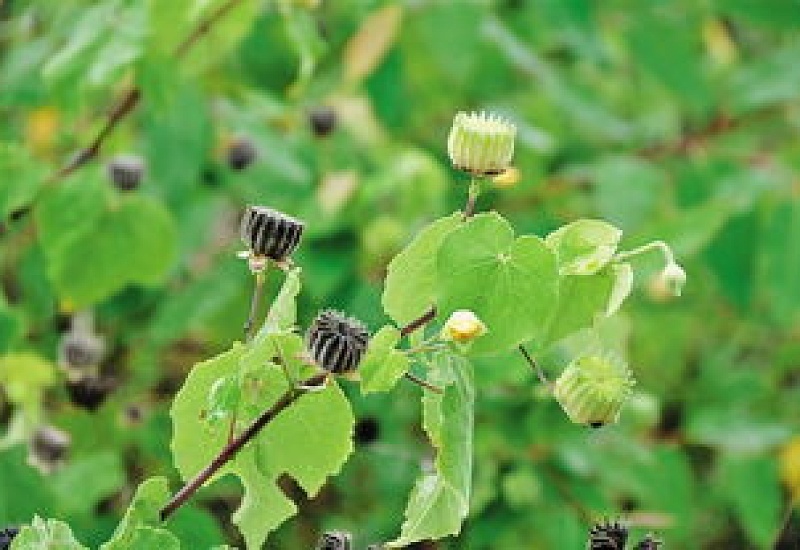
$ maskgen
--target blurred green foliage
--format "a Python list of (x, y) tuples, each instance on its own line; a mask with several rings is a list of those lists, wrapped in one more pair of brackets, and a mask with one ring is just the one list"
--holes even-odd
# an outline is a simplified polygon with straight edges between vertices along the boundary
[[(800, 6), (792, 0), (453, 0), (244, 0), (180, 57), (171, 53), (220, 0), (6, 0), (0, 3), (0, 355), (0, 420), (6, 427), (0, 447), (0, 524), (28, 523), (35, 514), (67, 521), (82, 544), (95, 547), (110, 538), (139, 481), (156, 475), (178, 482), (170, 451), (169, 405), (192, 365), (229, 347), (240, 335), (252, 283), (244, 263), (235, 258), (239, 212), (246, 203), (266, 204), (313, 222), (295, 259), (305, 272), (299, 317), (304, 324), (320, 307), (337, 306), (377, 327), (386, 320), (380, 300), (387, 264), (425, 223), (461, 207), (467, 182), (447, 164), (445, 138), (456, 110), (487, 108), (508, 116), (519, 128), (515, 161), (522, 177), (514, 186), (498, 186), (480, 198), (479, 210), (497, 209), (522, 233), (545, 233), (580, 217), (603, 217), (624, 230), (624, 250), (660, 238), (672, 245), (690, 277), (683, 298), (670, 301), (653, 276), (660, 264), (638, 257), (634, 293), (621, 314), (592, 333), (569, 339), (540, 359), (546, 371), (557, 372), (568, 362), (571, 348), (597, 341), (628, 359), (640, 382), (618, 425), (592, 433), (571, 424), (516, 354), (476, 362), (475, 475), (470, 514), (460, 537), (428, 547), (481, 550), (583, 548), (590, 523), (603, 516), (625, 516), (639, 532), (656, 531), (672, 549), (772, 548), (791, 496), (800, 494), (800, 246), (800, 140)], [(363, 396), (343, 384), (358, 417), (356, 453), (316, 499), (306, 500), (298, 487), (284, 487), (301, 511), (270, 539), (270, 548), (309, 548), (323, 529), (351, 530), (359, 547), (396, 536), (409, 490), (431, 453), (422, 433), (418, 389), (402, 383), (393, 393)], [(94, 413), (71, 404), (64, 374), (54, 366), (66, 316), (89, 306), (109, 349), (102, 370), (114, 380), (114, 391)], [(187, 549), (241, 542), (228, 520), (241, 490), (227, 478), (205, 490), (166, 525)], [(54, 184), (47, 178), (90, 141), (127, 85), (141, 89), (142, 103), (107, 137), (97, 161)], [(70, 458), (62, 469), (46, 476), (26, 464), (25, 440), (40, 423), (55, 424), (73, 438)], [(138, 191), (122, 193), (107, 183), (102, 164), (121, 152), (144, 156), (147, 172)], [(254, 142), (259, 159), (242, 172), (226, 166), (227, 144), (240, 135)], [(315, 137), (308, 115), (319, 107), (333, 108), (338, 123), (329, 136)], [(800, 526), (790, 518), (783, 549), (797, 543)], [(128, 529), (155, 529), (129, 511)]]

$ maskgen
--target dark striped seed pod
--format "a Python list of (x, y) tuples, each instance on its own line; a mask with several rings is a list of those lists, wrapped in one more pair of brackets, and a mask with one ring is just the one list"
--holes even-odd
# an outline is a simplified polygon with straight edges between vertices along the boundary
[(9, 549), (14, 538), (18, 535), (19, 531), (18, 527), (12, 526), (8, 526), (0, 530), (0, 550), (7, 550)]
[(227, 150), (227, 161), (230, 168), (237, 171), (243, 170), (252, 164), (257, 158), (258, 154), (255, 146), (252, 141), (246, 138), (237, 138), (230, 143)]
[(588, 550), (624, 550), (628, 537), (628, 530), (626, 526), (617, 521), (613, 523), (606, 521), (605, 522), (596, 524), (591, 528), (589, 535), (589, 542), (587, 546)]
[(276, 261), (282, 261), (292, 254), (299, 244), (304, 228), (304, 223), (280, 212), (261, 206), (250, 206), (243, 216), (240, 229), (241, 238), (253, 254), (270, 258)]
[(69, 434), (51, 426), (43, 426), (35, 432), (31, 441), (31, 452), (34, 459), (39, 462), (47, 466), (55, 464), (64, 460), (68, 455), (71, 442)]
[(320, 313), (307, 331), (306, 340), (306, 347), (312, 358), (320, 368), (326, 371), (338, 374), (354, 371), (358, 366), (367, 348), (369, 338), (369, 334), (364, 325), (359, 321), (334, 310), (327, 310)]
[(145, 168), (144, 162), (140, 157), (132, 155), (122, 155), (114, 158), (109, 162), (107, 168), (109, 178), (120, 191), (131, 191), (136, 189), (139, 185), (144, 174)]
[(349, 533), (336, 531), (334, 532), (327, 532), (322, 534), (317, 549), (320, 550), (351, 550), (352, 546), (352, 538)]
[(648, 534), (645, 538), (638, 543), (635, 550), (659, 550), (663, 542), (659, 540), (654, 538), (653, 534)]

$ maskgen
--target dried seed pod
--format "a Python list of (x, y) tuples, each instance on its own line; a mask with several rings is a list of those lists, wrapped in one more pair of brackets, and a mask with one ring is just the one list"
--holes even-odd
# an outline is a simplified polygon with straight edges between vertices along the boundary
[(99, 364), (102, 361), (105, 347), (103, 340), (95, 335), (81, 331), (76, 331), (72, 330), (61, 336), (58, 350), (59, 364), (69, 372), (72, 371), (84, 372)]
[(618, 521), (613, 522), (605, 521), (606, 522), (596, 524), (592, 527), (589, 534), (590, 538), (587, 547), (590, 550), (624, 550), (629, 535), (627, 527)]
[(107, 169), (109, 178), (120, 191), (128, 191), (135, 190), (139, 185), (143, 177), (145, 170), (145, 166), (144, 162), (140, 157), (132, 155), (121, 155), (113, 158), (108, 164)]
[(335, 111), (329, 107), (319, 107), (312, 110), (309, 114), (309, 123), (314, 134), (318, 137), (325, 137), (335, 130), (337, 122), (337, 116)]
[(19, 533), (19, 528), (15, 526), (8, 526), (0, 530), (0, 550), (5, 550), (9, 549), (13, 540)]
[(452, 163), (455, 168), (476, 176), (486, 176), (497, 175), (509, 168), (513, 156), (516, 131), (516, 127), (499, 116), (483, 112), (477, 113), (458, 112), (455, 117), (453, 125), (448, 138), (448, 152)]
[(113, 384), (109, 379), (93, 375), (89, 375), (67, 383), (66, 388), (72, 403), (77, 406), (93, 412), (99, 408), (113, 389)]
[(64, 461), (68, 456), (71, 440), (69, 434), (51, 426), (43, 426), (36, 430), (30, 442), (30, 461), (44, 470), (50, 470)]
[(306, 346), (310, 355), (319, 367), (326, 371), (338, 374), (353, 371), (357, 368), (367, 348), (369, 338), (369, 334), (364, 325), (359, 321), (334, 310), (327, 310), (320, 313), (307, 331), (306, 340)]
[(322, 534), (317, 549), (320, 550), (351, 550), (352, 546), (352, 538), (350, 534), (345, 532), (333, 531), (335, 532), (327, 532)]
[(659, 550), (659, 549), (663, 543), (661, 540), (655, 539), (652, 534), (648, 534), (645, 538), (638, 543), (635, 550)]
[(231, 169), (239, 171), (243, 170), (252, 164), (257, 159), (258, 153), (256, 147), (250, 139), (241, 137), (230, 142), (227, 151), (227, 160), (228, 164)]
[(250, 206), (243, 216), (240, 229), (241, 238), (254, 255), (266, 257), (278, 261), (282, 261), (292, 254), (299, 244), (304, 228), (304, 223), (294, 218), (275, 210), (260, 206)]
[(597, 428), (616, 421), (624, 403), (631, 393), (631, 388), (635, 383), (629, 370), (623, 362), (615, 358), (596, 355), (590, 355), (576, 359), (564, 370), (554, 384), (554, 395), (566, 413), (573, 422)]

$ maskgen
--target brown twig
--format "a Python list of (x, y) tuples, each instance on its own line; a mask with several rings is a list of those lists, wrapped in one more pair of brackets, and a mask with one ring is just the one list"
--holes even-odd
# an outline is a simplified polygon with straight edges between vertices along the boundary
[(400, 329), (401, 336), (407, 336), (424, 326), (435, 319), (437, 311), (435, 306), (431, 306), (428, 310), (419, 317), (411, 321)]
[(240, 450), (277, 416), (310, 390), (306, 387), (319, 386), (327, 377), (329, 373), (320, 373), (306, 380), (301, 385), (288, 389), (279, 400), (257, 418), (238, 436), (228, 443), (212, 461), (191, 480), (184, 485), (160, 511), (160, 517), (162, 521), (166, 519), (189, 500), (204, 484), (226, 464), (236, 456)]
[(438, 394), (442, 394), (443, 392), (442, 388), (438, 387), (415, 375), (407, 371), (404, 375), (405, 378), (414, 383), (428, 390)]

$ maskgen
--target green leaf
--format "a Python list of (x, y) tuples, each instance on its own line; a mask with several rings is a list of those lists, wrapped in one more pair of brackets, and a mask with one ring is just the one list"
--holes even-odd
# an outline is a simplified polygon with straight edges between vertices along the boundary
[(54, 365), (40, 356), (30, 352), (21, 352), (0, 356), (0, 383), (8, 400), (20, 407), (31, 423), (37, 423), (41, 410), (42, 400), (45, 389), (53, 385), (56, 379)]
[(730, 455), (723, 455), (717, 474), (717, 486), (735, 511), (738, 519), (750, 539), (761, 548), (771, 547), (775, 534), (779, 529), (782, 504), (782, 495), (775, 461), (766, 457), (755, 456), (751, 457)]
[(86, 550), (88, 549), (77, 541), (68, 525), (60, 521), (51, 519), (45, 520), (36, 515), (30, 525), (24, 526), (13, 540), (10, 550)]
[(610, 316), (616, 313), (621, 307), (624, 302), (631, 293), (633, 288), (634, 275), (632, 266), (629, 263), (611, 264), (611, 275), (613, 283), (606, 310), (606, 316)]
[(206, 417), (209, 422), (216, 422), (222, 419), (232, 417), (239, 405), (241, 398), (241, 390), (239, 384), (239, 378), (236, 376), (226, 376), (218, 379), (212, 386), (209, 392), (208, 407)]
[(559, 282), (559, 294), (556, 312), (549, 326), (547, 341), (554, 342), (566, 336), (582, 329), (592, 327), (599, 316), (606, 314), (615, 282), (614, 274), (607, 269), (593, 275), (570, 275), (562, 277)]
[(376, 392), (384, 392), (393, 388), (397, 382), (405, 373), (408, 369), (409, 363), (407, 356), (396, 348), (401, 338), (400, 330), (388, 324), (380, 329), (370, 340), (367, 352), (359, 368), (362, 392), (366, 394)]
[(0, 220), (5, 219), (10, 213), (31, 202), (43, 180), (44, 175), (41, 166), (32, 159), (25, 149), (16, 145), (5, 143), (0, 143)]
[(607, 222), (589, 219), (581, 219), (564, 226), (546, 236), (545, 242), (556, 254), (560, 275), (592, 275), (601, 270), (611, 259), (615, 253), (619, 242), (622, 236), (622, 231)]
[(260, 332), (266, 331), (267, 333), (291, 329), (294, 327), (297, 321), (296, 300), (301, 288), (300, 276), (301, 272), (301, 268), (294, 268), (288, 272), (281, 289), (271, 305), (266, 321)]
[(94, 180), (72, 180), (47, 197), (37, 212), (37, 222), (41, 232), (41, 242), (48, 261), (48, 273), (61, 296), (78, 309), (102, 301), (131, 284), (155, 285), (163, 280), (174, 259), (176, 233), (172, 217), (159, 201), (143, 195), (121, 196), (104, 205), (102, 183)]
[[(56, 499), (50, 479), (41, 474), (38, 470), (31, 468), (27, 461), (28, 451), (26, 443), (7, 448), (0, 452), (0, 510), (0, 517), (3, 523), (21, 523), (29, 521), (35, 514), (44, 514), (49, 515), (54, 513)], [(6, 446), (6, 441), (2, 441), (2, 445)]]
[(474, 353), (495, 353), (509, 350), (523, 342), (544, 337), (547, 325), (556, 307), (558, 292), (558, 280), (555, 257), (542, 240), (534, 236), (523, 236), (515, 239), (513, 228), (497, 212), (477, 215), (445, 238), (438, 255), (439, 313), (446, 318), (455, 310), (464, 309), (473, 311), (488, 327), (488, 333), (477, 339), (470, 350)]
[(405, 512), (405, 518), (399, 538), (389, 543), (388, 547), (402, 547), (417, 541), (440, 538), (458, 533), (469, 510), (472, 474), (473, 450), (474, 400), (474, 384), (471, 364), (463, 357), (444, 352), (436, 355), (432, 361), (429, 375), (432, 382), (441, 386), (448, 384), (443, 395), (427, 393), (423, 396), (425, 429), (438, 452), (434, 472), (423, 474), (416, 482)]
[[(193, 46), (186, 57), (186, 62), (193, 70), (201, 70), (216, 62), (231, 52), (241, 39), (245, 37), (261, 10), (261, 2), (257, 0), (244, 0), (235, 3), (219, 18), (214, 23)], [(194, 2), (193, 22), (197, 25), (201, 24), (201, 20), (211, 17), (228, 0), (206, 0), (202, 2)]]
[(129, 507), (110, 540), (101, 546), (99, 550), (149, 550), (156, 548), (167, 550), (176, 550), (180, 548), (180, 544), (177, 538), (164, 528), (160, 528), (160, 509), (169, 499), (171, 495), (167, 480), (163, 478), (152, 478), (143, 482), (139, 487)]
[(65, 510), (75, 514), (90, 513), (102, 499), (114, 495), (125, 482), (125, 477), (120, 455), (110, 451), (105, 451), (100, 453), (73, 459), (60, 470), (54, 473), (51, 479), (52, 486), (57, 495), (60, 506)]
[[(244, 496), (240, 507), (234, 515), (234, 520), (244, 535), (249, 547), (260, 547), (269, 533), (296, 512), (295, 506), (275, 484), (282, 474), (289, 474), (312, 496), (317, 493), (328, 476), (337, 473), (352, 450), (352, 435), (355, 421), (348, 401), (336, 383), (331, 381), (325, 389), (304, 395), (280, 414), (220, 472), (220, 476), (231, 473), (239, 477), (244, 487)], [(173, 402), (171, 413), (174, 426), (172, 448), (175, 463), (184, 479), (189, 479), (214, 458), (227, 442), (228, 426), (224, 423), (203, 422), (209, 391), (219, 377), (239, 375), (242, 382), (243, 405), (239, 411), (240, 428), (248, 424), (259, 414), (270, 407), (289, 387), (281, 367), (264, 361), (274, 356), (279, 346), (287, 358), (300, 347), (300, 338), (291, 333), (264, 334), (251, 350), (236, 343), (231, 350), (195, 366)]]
[(460, 225), (462, 216), (459, 212), (437, 220), (419, 232), (412, 242), (389, 263), (382, 301), (386, 313), (399, 324), (404, 324), (420, 316), (432, 306), (436, 299), (437, 280), (436, 257), (445, 237)]

